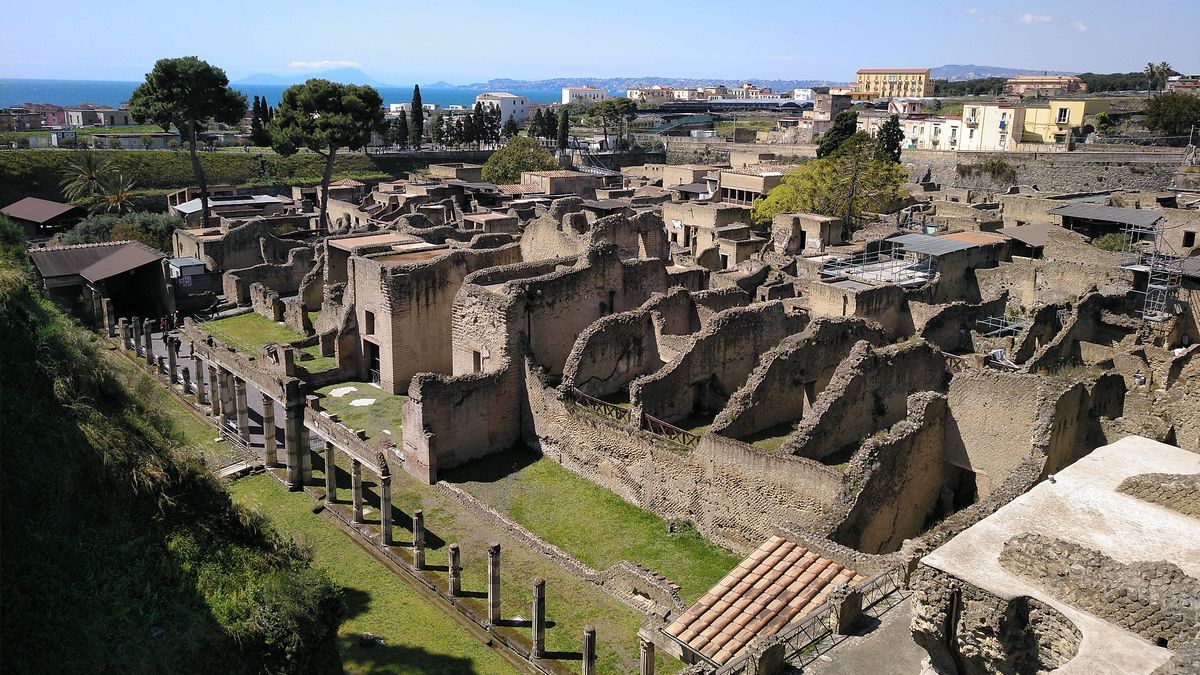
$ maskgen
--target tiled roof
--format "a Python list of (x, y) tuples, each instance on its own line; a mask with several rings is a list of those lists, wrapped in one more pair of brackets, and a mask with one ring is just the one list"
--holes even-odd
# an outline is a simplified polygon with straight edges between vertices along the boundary
[(562, 177), (586, 177), (592, 175), (583, 172), (568, 170), (549, 170), (547, 171), (541, 171), (527, 172), (527, 175), (539, 177), (555, 178)]
[(866, 579), (862, 575), (780, 536), (774, 536), (769, 539), (668, 627), (665, 631), (718, 664), (724, 664), (737, 655), (758, 635), (774, 635), (787, 625), (810, 614), (824, 604), (829, 590), (833, 585), (841, 583), (857, 586)]
[(352, 187), (356, 188), (361, 187), (365, 187), (365, 183), (352, 179), (341, 179), (330, 183), (330, 187)]
[(520, 183), (516, 184), (498, 184), (497, 187), (500, 191), (506, 194), (517, 195), (540, 193), (542, 192), (541, 188), (532, 183)]

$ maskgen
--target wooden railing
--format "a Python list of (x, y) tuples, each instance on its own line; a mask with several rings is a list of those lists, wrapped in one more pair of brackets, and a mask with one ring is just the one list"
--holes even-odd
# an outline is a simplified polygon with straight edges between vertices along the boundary
[[(639, 428), (649, 432), (669, 442), (687, 449), (694, 449), (700, 443), (700, 436), (644, 413), (639, 421)], [(611, 419), (624, 423), (630, 421), (632, 413), (629, 409), (591, 396), (572, 386), (567, 393), (576, 405)]]
[(696, 448), (700, 441), (700, 436), (643, 413), (642, 418), (642, 428), (673, 443), (689, 448)]
[(576, 404), (580, 406), (607, 417), (620, 421), (629, 421), (630, 410), (617, 405), (591, 396), (572, 386), (570, 393)]

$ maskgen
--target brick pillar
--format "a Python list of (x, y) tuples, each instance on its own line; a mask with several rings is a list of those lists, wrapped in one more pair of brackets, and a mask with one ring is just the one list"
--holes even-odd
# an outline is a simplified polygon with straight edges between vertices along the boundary
[(325, 446), (325, 486), (326, 490), (325, 501), (327, 505), (337, 504), (336, 467), (336, 447), (333, 443), (326, 441)]
[(643, 638), (639, 640), (639, 662), (640, 666), (639, 675), (654, 675), (655, 659), (655, 644), (649, 640)]
[(148, 318), (143, 324), (143, 341), (144, 355), (148, 366), (154, 367), (155, 361), (153, 350), (153, 343), (152, 322)]
[(278, 448), (276, 435), (275, 412), (274, 400), (266, 394), (260, 392), (261, 396), (263, 423), (263, 448), (262, 461), (267, 468), (278, 464)]
[(381, 539), (384, 546), (391, 546), (393, 542), (392, 507), (391, 496), (391, 475), (385, 470), (380, 477), (380, 505)]
[(303, 413), (303, 407), (298, 405), (284, 407), (285, 417), (285, 452), (287, 460), (287, 483), (290, 490), (295, 491), (302, 490), (311, 474), (305, 475), (304, 470), (303, 457), (308, 451), (308, 447), (301, 447), (307, 434), (301, 434), (304, 430)]
[(221, 394), (220, 392), (221, 384), (219, 380), (217, 367), (210, 364), (207, 368), (210, 391), (211, 409), (212, 415), (220, 421), (221, 411), (220, 405), (221, 401)]
[(185, 394), (193, 392), (193, 385), (189, 367), (183, 367), (181, 371), (183, 391)]
[(837, 584), (831, 588), (827, 597), (827, 601), (832, 607), (833, 633), (837, 635), (849, 635), (862, 613), (862, 593), (845, 584)]
[(352, 459), (352, 492), (353, 514), (353, 523), (360, 524), (364, 521), (363, 512), (363, 496), (362, 473), (362, 466), (360, 461), (356, 459)]
[(415, 568), (419, 570), (424, 568), (425, 564), (425, 534), (423, 510), (415, 510), (413, 517), (413, 558)]
[(499, 543), (491, 543), (488, 548), (488, 579), (487, 583), (488, 619), (493, 625), (498, 623), (501, 617), (500, 606), (500, 556), (501, 548)]
[(166, 347), (167, 355), (167, 364), (169, 380), (171, 384), (179, 384), (179, 378), (177, 372), (177, 356), (173, 345), (169, 345)]
[(114, 307), (112, 301), (107, 298), (102, 298), (101, 302), (104, 324), (107, 330), (107, 334), (110, 338), (115, 336), (116, 320)]
[(142, 334), (144, 325), (140, 319), (136, 316), (131, 319), (131, 323), (133, 350), (136, 354), (140, 356), (142, 351)]
[(248, 404), (247, 383), (243, 380), (234, 378), (234, 391), (236, 415), (239, 437), (248, 444), (250, 440), (250, 433)]
[(205, 372), (205, 367), (202, 359), (199, 355), (195, 355), (194, 358), (196, 387), (195, 388), (196, 400), (198, 405), (205, 405), (209, 402), (206, 394), (204, 378)]
[(596, 661), (596, 628), (592, 625), (586, 625), (584, 631), (582, 644), (583, 658), (582, 669), (581, 671), (582, 675), (595, 675)]
[(533, 582), (532, 627), (533, 650), (532, 654), (533, 658), (542, 658), (545, 653), (545, 613), (546, 609), (545, 588), (545, 579), (539, 578)]
[(460, 595), (461, 590), (460, 550), (457, 543), (453, 543), (448, 546), (449, 557), (448, 592), (452, 597)]

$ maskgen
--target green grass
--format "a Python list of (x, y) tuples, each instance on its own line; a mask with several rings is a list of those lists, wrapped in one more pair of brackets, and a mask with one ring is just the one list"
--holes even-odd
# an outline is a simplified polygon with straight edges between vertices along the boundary
[(593, 567), (602, 570), (623, 559), (639, 564), (679, 584), (681, 597), (690, 604), (740, 562), (740, 558), (710, 543), (690, 528), (669, 535), (666, 521), (651, 512), (628, 503), (612, 492), (568, 471), (552, 460), (540, 457), (528, 449), (508, 451), (477, 460), (464, 468), (447, 472), (446, 479), (455, 482), (537, 534)]
[(751, 129), (755, 131), (769, 131), (775, 129), (776, 123), (775, 119), (753, 118), (748, 119), (741, 119), (734, 121), (728, 121), (716, 122), (714, 127), (720, 136), (732, 136), (734, 128)]
[[(259, 475), (238, 481), (229, 489), (237, 502), (268, 515), (283, 535), (304, 541), (313, 553), (313, 566), (323, 570), (340, 587), (347, 606), (347, 616), (338, 633), (343, 665), (347, 673), (511, 673), (517, 671), (495, 651), (481, 643), (451, 617), (429, 603), (331, 524), (312, 512), (314, 501), (306, 494), (286, 492), (269, 476)], [(371, 633), (383, 639), (387, 644), (365, 647), (359, 644), (362, 633)]]
[(764, 430), (741, 439), (757, 449), (770, 452), (779, 449), (795, 429), (795, 425), (792, 421), (770, 427)]
[[(282, 323), (274, 322), (254, 312), (208, 322), (201, 325), (202, 329), (212, 333), (214, 337), (243, 353), (257, 357), (261, 348), (269, 343), (288, 344), (305, 339), (305, 336)], [(319, 344), (298, 349), (299, 353), (314, 356), (312, 360), (303, 360), (298, 363), (311, 373), (321, 372), (335, 368), (337, 364), (334, 357), (321, 356)]]
[[(323, 408), (338, 415), (341, 422), (352, 429), (365, 429), (368, 439), (390, 437), (399, 444), (401, 436), (403, 406), (408, 397), (403, 395), (390, 394), (377, 387), (361, 382), (343, 382), (320, 388), (314, 392), (321, 397), (320, 402)], [(356, 391), (348, 393), (340, 397), (334, 397), (330, 395), (331, 390), (348, 386), (355, 387)], [(374, 404), (363, 406), (354, 406), (350, 403), (356, 399), (375, 399)]]

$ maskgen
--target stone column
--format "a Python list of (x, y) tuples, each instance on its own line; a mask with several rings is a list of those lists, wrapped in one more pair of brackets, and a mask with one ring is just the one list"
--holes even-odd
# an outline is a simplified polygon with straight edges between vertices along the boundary
[(110, 338), (115, 336), (116, 322), (115, 312), (113, 304), (111, 300), (107, 298), (101, 298), (101, 305), (103, 314), (104, 324), (107, 330), (107, 334)]
[(837, 584), (831, 588), (827, 597), (827, 601), (832, 607), (832, 632), (837, 635), (849, 635), (861, 616), (863, 595), (860, 591), (856, 590), (845, 584)]
[(415, 568), (419, 570), (424, 568), (425, 564), (425, 534), (423, 510), (415, 510), (413, 517), (413, 558)]
[(326, 441), (325, 446), (325, 486), (326, 490), (325, 501), (327, 505), (337, 504), (336, 467), (336, 447), (333, 443)]
[(192, 379), (190, 373), (190, 369), (184, 366), (181, 370), (182, 383), (183, 389), (185, 394), (192, 393), (193, 389)]
[(195, 379), (196, 383), (195, 390), (197, 404), (202, 406), (208, 404), (208, 398), (206, 394), (204, 378), (205, 368), (202, 358), (198, 355), (194, 355), (193, 358), (195, 370)]
[(392, 507), (391, 498), (391, 474), (385, 471), (380, 476), (380, 486), (379, 484), (380, 499), (381, 540), (384, 546), (391, 546), (393, 542)]
[(545, 611), (546, 607), (545, 596), (545, 579), (539, 578), (533, 582), (532, 627), (533, 650), (532, 654), (533, 658), (542, 658), (545, 653)]
[(155, 361), (153, 350), (153, 343), (152, 322), (148, 318), (143, 325), (143, 336), (144, 354), (147, 365), (154, 367)]
[(284, 426), (285, 436), (285, 452), (287, 460), (287, 482), (289, 489), (295, 491), (302, 490), (308, 478), (303, 471), (303, 456), (309, 449), (301, 447), (306, 434), (301, 433), (304, 429), (302, 406), (284, 406), (285, 422)]
[(649, 640), (643, 638), (639, 640), (639, 656), (640, 668), (639, 675), (654, 675), (655, 659), (655, 644)]
[(239, 437), (248, 444), (250, 440), (250, 432), (247, 387), (247, 383), (243, 380), (234, 378), (234, 386), (235, 406)]
[(595, 675), (596, 661), (596, 628), (592, 625), (587, 625), (584, 629), (582, 648), (583, 654), (582, 675)]
[(120, 321), (120, 331), (122, 338), (124, 349), (128, 351), (133, 350), (134, 346), (132, 338), (132, 328), (128, 319), (122, 318)]
[(221, 379), (221, 403), (222, 421), (223, 425), (227, 425), (236, 421), (238, 412), (236, 390), (236, 378), (231, 372), (221, 368), (218, 375)]
[(488, 548), (488, 574), (487, 589), (488, 611), (488, 621), (495, 626), (501, 619), (500, 605), (500, 556), (501, 548), (499, 543), (492, 542)]
[(301, 422), (299, 431), (300, 451), (299, 459), (300, 461), (300, 474), (305, 484), (311, 483), (312, 477), (312, 462), (311, 441), (308, 428), (303, 424), (303, 412), (301, 409)]
[(448, 546), (449, 556), (448, 592), (452, 597), (460, 595), (461, 590), (460, 550), (457, 543), (453, 543)]
[(179, 384), (179, 378), (177, 372), (177, 356), (173, 345), (168, 345), (166, 349), (167, 353), (167, 364), (169, 380), (171, 384)]
[(218, 422), (221, 415), (221, 410), (220, 406), (221, 400), (221, 395), (220, 390), (221, 384), (218, 377), (218, 371), (216, 365), (210, 365), (207, 367), (208, 373), (208, 379), (210, 388), (211, 410), (213, 416), (218, 418)]
[(362, 473), (362, 466), (360, 461), (356, 459), (352, 459), (352, 492), (353, 514), (353, 522), (357, 524), (363, 523), (363, 496)]
[(144, 325), (140, 319), (136, 316), (131, 319), (133, 350), (139, 355), (141, 355), (142, 347), (142, 334)]
[(266, 467), (271, 467), (278, 464), (278, 456), (275, 419), (275, 407), (274, 400), (266, 394), (261, 392), (263, 426), (263, 462)]

